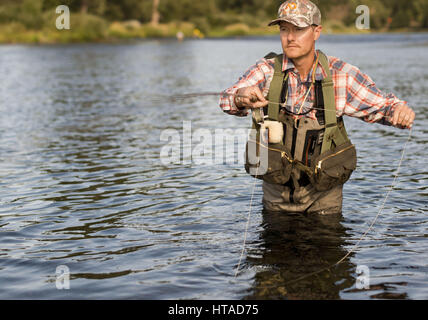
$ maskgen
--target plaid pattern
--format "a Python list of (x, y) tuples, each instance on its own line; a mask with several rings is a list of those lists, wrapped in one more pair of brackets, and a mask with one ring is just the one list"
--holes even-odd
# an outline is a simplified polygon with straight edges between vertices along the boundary
[[(328, 56), (328, 60), (334, 84), (336, 104), (336, 117), (346, 115), (359, 118), (367, 122), (377, 122), (387, 125), (391, 125), (390, 119), (396, 106), (402, 104), (406, 104), (406, 102), (399, 99), (391, 93), (387, 94), (380, 91), (370, 77), (364, 74), (356, 67), (350, 64), (346, 63), (335, 57)], [(261, 59), (254, 66), (250, 67), (240, 79), (231, 87), (223, 91), (230, 94), (235, 94), (239, 88), (257, 85), (266, 98), (273, 76), (275, 59)], [(298, 113), (311, 82), (313, 69), (311, 70), (305, 82), (301, 81), (300, 76), (292, 61), (284, 55), (283, 64), (283, 71), (288, 70), (289, 75), (288, 86), (288, 91), (287, 110)], [(224, 112), (238, 116), (246, 116), (249, 111), (238, 109), (234, 103), (234, 97), (225, 95), (220, 98), (220, 106)], [(315, 98), (315, 90), (313, 86), (300, 113), (306, 112), (313, 106)], [(315, 72), (315, 80), (321, 80), (327, 76), (319, 62)], [(305, 117), (316, 119), (316, 110), (314, 110), (304, 116), (295, 116), (296, 118)]]

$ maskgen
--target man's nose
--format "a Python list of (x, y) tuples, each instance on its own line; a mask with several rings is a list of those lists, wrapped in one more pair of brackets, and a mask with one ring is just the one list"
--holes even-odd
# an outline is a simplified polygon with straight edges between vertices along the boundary
[(287, 36), (287, 40), (290, 42), (295, 41), (296, 37), (295, 36), (295, 32), (289, 32)]

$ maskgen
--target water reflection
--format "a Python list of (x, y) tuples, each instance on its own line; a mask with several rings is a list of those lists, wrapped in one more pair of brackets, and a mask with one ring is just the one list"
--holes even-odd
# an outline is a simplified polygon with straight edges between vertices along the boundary
[(322, 215), (284, 214), (263, 210), (262, 214), (263, 220), (262, 224), (263, 230), (260, 235), (259, 249), (251, 252), (247, 260), (249, 267), (257, 270), (252, 291), (246, 298), (255, 299), (339, 299), (341, 291), (352, 286), (356, 282), (352, 275), (355, 268), (349, 257), (340, 264), (330, 270), (320, 271), (334, 264), (345, 256), (347, 252), (344, 248), (346, 236), (346, 229), (342, 224), (343, 219), (342, 215), (320, 216)]
[[(253, 181), (239, 164), (204, 165), (190, 164), (163, 165), (158, 156), (167, 143), (159, 139), (164, 129), (176, 129), (183, 137), (183, 121), (191, 121), (192, 133), (199, 129), (248, 129), (251, 120), (227, 116), (219, 110), (216, 96), (185, 100), (163, 99), (178, 94), (223, 90), (241, 75), (246, 68), (268, 52), (281, 50), (278, 39), (205, 40), (201, 41), (150, 41), (119, 45), (0, 46), (0, 70), (4, 75), (0, 89), (0, 182), (2, 189), (0, 204), (0, 298), (60, 298), (228, 299), (255, 298), (340, 298), (351, 299), (392, 298), (427, 299), (427, 180), (426, 159), (428, 90), (426, 79), (427, 54), (416, 44), (427, 41), (428, 35), (412, 36), (411, 40), (401, 35), (352, 38), (348, 36), (327, 36), (319, 43), (320, 49), (361, 67), (387, 91), (394, 91), (414, 106), (418, 116), (398, 182), (377, 224), (350, 259), (331, 272), (323, 272), (296, 282), (291, 281), (338, 261), (361, 236), (376, 213), (384, 192), (391, 183), (407, 133), (377, 125), (363, 124), (357, 119), (345, 119), (349, 134), (358, 147), (359, 167), (344, 190), (344, 218), (275, 215), (262, 211), (261, 201), (253, 203), (255, 209), (248, 232), (247, 271), (235, 281), (233, 276), (242, 246), (242, 231), (245, 226)], [(60, 291), (55, 288), (55, 269), (59, 264), (70, 267), (71, 290)], [(356, 264), (370, 267), (371, 289), (354, 290)], [(261, 186), (257, 184), (255, 198), (262, 199)], [(387, 63), (402, 56), (409, 58), (392, 65)]]

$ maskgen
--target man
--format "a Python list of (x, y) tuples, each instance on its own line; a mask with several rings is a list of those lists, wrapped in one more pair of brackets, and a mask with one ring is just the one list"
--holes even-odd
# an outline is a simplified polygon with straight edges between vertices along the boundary
[[(224, 112), (237, 116), (246, 116), (252, 110), (253, 126), (259, 134), (263, 128), (269, 128), (269, 170), (267, 174), (258, 176), (253, 170), (252, 175), (263, 179), (264, 203), (266, 209), (271, 211), (300, 212), (324, 214), (341, 213), (343, 184), (349, 177), (356, 164), (356, 153), (347, 136), (342, 117), (344, 115), (356, 117), (368, 122), (394, 126), (400, 128), (411, 128), (416, 114), (406, 103), (392, 94), (385, 94), (380, 91), (370, 77), (364, 74), (356, 67), (315, 50), (315, 43), (319, 38), (322, 30), (321, 21), (321, 14), (317, 6), (308, 0), (288, 0), (279, 7), (277, 19), (271, 21), (269, 25), (279, 25), (283, 55), (269, 54), (247, 70), (235, 85), (226, 90), (220, 101), (220, 106)], [(275, 156), (277, 150), (281, 155), (281, 159)]]

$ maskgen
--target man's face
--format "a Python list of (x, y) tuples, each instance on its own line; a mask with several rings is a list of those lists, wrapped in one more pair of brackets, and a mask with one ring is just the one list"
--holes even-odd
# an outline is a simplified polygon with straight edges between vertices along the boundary
[(309, 26), (305, 28), (301, 28), (294, 25), (288, 22), (282, 21), (279, 26), (280, 30), (280, 36), (283, 50), (286, 56), (292, 59), (300, 58), (309, 54), (314, 48), (315, 42), (319, 37), (321, 33), (322, 26)]

